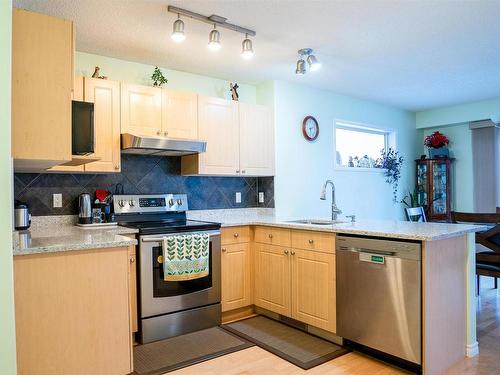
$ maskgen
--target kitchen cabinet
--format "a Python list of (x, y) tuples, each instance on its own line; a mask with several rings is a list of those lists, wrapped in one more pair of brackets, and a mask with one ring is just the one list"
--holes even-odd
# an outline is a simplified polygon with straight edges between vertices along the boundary
[(285, 316), (291, 316), (291, 278), (290, 255), (290, 250), (285, 247), (259, 243), (255, 243), (255, 305)]
[[(128, 273), (129, 283), (129, 296), (131, 328), (131, 332), (134, 333), (138, 331), (138, 316), (137, 293), (137, 272), (136, 251), (136, 247), (137, 246), (133, 245), (128, 247), (129, 265)], [(129, 235), (130, 238), (135, 238), (135, 235)]]
[(94, 132), (95, 146), (93, 156), (100, 160), (93, 162), (84, 165), (85, 172), (119, 172), (121, 168), (120, 147), (120, 83), (115, 81), (86, 77), (84, 78), (84, 97), (86, 102), (94, 103)]
[(39, 170), (72, 161), (71, 116), (71, 104), (74, 69), (74, 24), (70, 21), (20, 9), (13, 9), (12, 26), (12, 153), (15, 171)]
[(296, 249), (292, 249), (290, 253), (292, 272), (291, 270), (292, 296), (291, 317), (295, 319), (319, 328), (332, 332), (336, 332), (335, 279), (335, 255), (315, 251)]
[(238, 103), (234, 101), (229, 101), (222, 99), (203, 96), (198, 96), (198, 134), (200, 139), (207, 142), (207, 149), (205, 153), (186, 156), (182, 158), (182, 164), (181, 168), (182, 174), (226, 175), (239, 175), (239, 137), (238, 114)]
[(206, 175), (251, 176), (268, 176), (274, 174), (274, 130), (271, 110), (263, 106), (208, 97), (198, 96), (198, 135), (201, 140), (207, 141), (207, 149), (205, 153), (183, 157), (181, 171), (185, 175), (193, 175), (197, 174)]
[(198, 94), (187, 92), (182, 92), (166, 89), (162, 89), (162, 115), (162, 135), (170, 138), (191, 139), (198, 139)]
[(157, 136), (162, 135), (162, 89), (157, 87), (144, 86), (126, 83), (121, 83), (121, 133), (128, 133), (145, 136)]
[(228, 245), (222, 245), (222, 312), (224, 312), (251, 305), (251, 264), (250, 247), (249, 243), (239, 243)]
[(14, 281), (17, 361), (18, 375), (32, 374), (43, 375), (61, 374), (88, 375), (129, 374), (132, 370), (132, 351), (129, 304), (129, 255), (127, 247), (98, 249), (14, 256)]
[(274, 131), (272, 111), (269, 107), (247, 103), (239, 103), (239, 133), (240, 155), (240, 170), (242, 175), (263, 176), (270, 176), (274, 175)]

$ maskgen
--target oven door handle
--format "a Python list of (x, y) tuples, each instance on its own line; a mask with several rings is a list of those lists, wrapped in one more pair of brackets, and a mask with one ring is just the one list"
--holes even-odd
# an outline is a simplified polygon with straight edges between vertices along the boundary
[[(158, 237), (142, 238), (141, 241), (144, 242), (163, 242), (164, 238), (168, 238), (169, 236), (163, 236), (165, 237)], [(195, 232), (195, 234), (199, 234), (204, 233), (208, 234), (211, 236), (213, 236), (220, 235), (220, 231), (213, 231), (209, 232)], [(190, 232), (184, 232), (187, 234)], [(169, 235), (172, 236), (174, 235)]]

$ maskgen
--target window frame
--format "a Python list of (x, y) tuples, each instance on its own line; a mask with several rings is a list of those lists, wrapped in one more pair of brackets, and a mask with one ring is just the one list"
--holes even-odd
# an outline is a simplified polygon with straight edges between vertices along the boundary
[(337, 159), (336, 155), (337, 151), (336, 130), (340, 129), (363, 132), (373, 134), (383, 134), (385, 139), (384, 142), (384, 146), (386, 150), (390, 147), (396, 150), (396, 132), (392, 129), (381, 127), (376, 127), (372, 125), (368, 125), (340, 119), (334, 119), (333, 139), (334, 151), (333, 155), (334, 163), (334, 171), (344, 171), (350, 172), (352, 171), (361, 172), (384, 173), (385, 168), (350, 167), (337, 164)]

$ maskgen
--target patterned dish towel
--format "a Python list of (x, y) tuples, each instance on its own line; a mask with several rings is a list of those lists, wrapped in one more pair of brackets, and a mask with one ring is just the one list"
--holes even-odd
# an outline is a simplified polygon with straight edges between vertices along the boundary
[(163, 237), (163, 268), (165, 281), (179, 281), (196, 279), (204, 277), (209, 274), (209, 234), (193, 234), (189, 235), (180, 235)]

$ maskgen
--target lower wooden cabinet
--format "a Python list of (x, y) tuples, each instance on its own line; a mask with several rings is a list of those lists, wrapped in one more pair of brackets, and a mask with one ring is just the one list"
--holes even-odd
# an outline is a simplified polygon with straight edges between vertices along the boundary
[(335, 258), (334, 254), (330, 254), (314, 251), (293, 249), (291, 252), (291, 289), (292, 297), (291, 316), (295, 319), (322, 329), (334, 332), (336, 331), (336, 313)]
[(291, 316), (291, 294), (290, 290), (291, 286), (290, 252), (288, 248), (268, 244), (256, 243), (255, 246), (255, 305), (286, 316)]
[(228, 311), (251, 305), (252, 303), (251, 295), (252, 291), (251, 278), (251, 268), (250, 243), (236, 243), (238, 244), (222, 245), (222, 312)]
[(129, 253), (128, 247), (14, 256), (14, 281), (17, 357), (18, 375), (51, 375), (55, 374), (92, 375), (127, 374), (132, 372), (132, 351), (129, 309)]
[[(129, 279), (129, 300), (130, 312), (131, 328), (131, 332), (133, 333), (138, 331), (138, 315), (137, 292), (137, 278), (136, 251), (136, 247), (137, 246), (133, 245), (128, 247), (129, 263), (129, 269), (128, 273)], [(128, 237), (133, 237), (132, 235)]]

